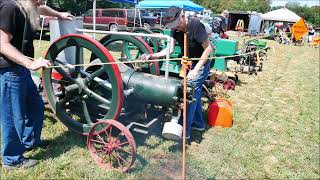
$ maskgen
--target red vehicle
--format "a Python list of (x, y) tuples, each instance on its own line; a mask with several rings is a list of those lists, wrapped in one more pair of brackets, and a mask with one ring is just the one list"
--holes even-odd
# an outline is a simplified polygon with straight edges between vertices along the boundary
[[(115, 31), (127, 30), (134, 26), (134, 11), (135, 10), (131, 9), (112, 8), (108, 9), (97, 9), (96, 12), (96, 29)], [(92, 28), (93, 24), (93, 10), (91, 9), (84, 14), (84, 20), (83, 18), (85, 28)], [(139, 26), (139, 21), (137, 17), (136, 22), (136, 26)]]

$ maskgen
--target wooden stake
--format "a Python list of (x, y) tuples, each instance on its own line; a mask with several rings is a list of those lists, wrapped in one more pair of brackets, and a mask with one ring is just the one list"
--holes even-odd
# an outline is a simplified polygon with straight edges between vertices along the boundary
[(183, 162), (182, 167), (182, 178), (185, 179), (186, 179), (186, 110), (187, 106), (186, 97), (186, 91), (187, 71), (187, 62), (186, 56), (187, 58), (187, 34), (185, 31), (184, 36), (184, 57), (182, 66), (183, 70), (184, 79), (183, 83), (184, 88), (183, 93), (184, 94), (183, 97), (183, 147), (182, 158)]

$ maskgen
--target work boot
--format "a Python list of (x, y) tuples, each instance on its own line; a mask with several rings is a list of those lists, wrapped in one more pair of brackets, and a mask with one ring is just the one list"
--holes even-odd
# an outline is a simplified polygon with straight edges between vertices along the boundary
[(30, 168), (36, 165), (37, 164), (38, 164), (37, 160), (31, 159), (27, 159), (25, 158), (21, 163), (14, 165), (3, 165), (4, 168), (9, 169), (21, 169), (19, 168), (25, 169)]

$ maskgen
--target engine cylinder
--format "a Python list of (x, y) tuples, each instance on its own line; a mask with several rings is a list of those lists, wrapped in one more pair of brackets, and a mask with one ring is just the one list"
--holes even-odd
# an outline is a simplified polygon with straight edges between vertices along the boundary
[(119, 67), (124, 84), (126, 87), (126, 89), (133, 89), (133, 93), (130, 94), (128, 98), (134, 100), (140, 100), (147, 103), (159, 105), (172, 105), (178, 103), (179, 98), (183, 97), (182, 94), (182, 82), (179, 80), (170, 78), (168, 79), (163, 77), (136, 71), (124, 65), (118, 65)]

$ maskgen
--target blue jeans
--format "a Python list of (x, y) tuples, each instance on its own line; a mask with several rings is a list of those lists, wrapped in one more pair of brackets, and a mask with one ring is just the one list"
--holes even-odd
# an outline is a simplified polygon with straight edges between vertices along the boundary
[(207, 78), (209, 74), (210, 66), (211, 61), (208, 60), (203, 67), (198, 73), (195, 79), (191, 81), (188, 81), (188, 83), (192, 83), (193, 84), (195, 88), (195, 92), (194, 97), (196, 100), (195, 102), (188, 104), (187, 103), (187, 108), (186, 127), (186, 137), (190, 136), (191, 125), (200, 128), (205, 128), (206, 126), (202, 116), (202, 104), (201, 100), (202, 92), (202, 85), (203, 83)]
[(44, 116), (44, 104), (32, 79), (29, 70), (19, 65), (13, 65), (15, 66), (4, 68), (0, 68), (0, 117), (1, 123), (2, 145), (2, 158), (4, 165), (13, 165), (21, 163), (24, 159), (23, 155), (25, 148), (29, 148), (40, 144), (40, 139)]

